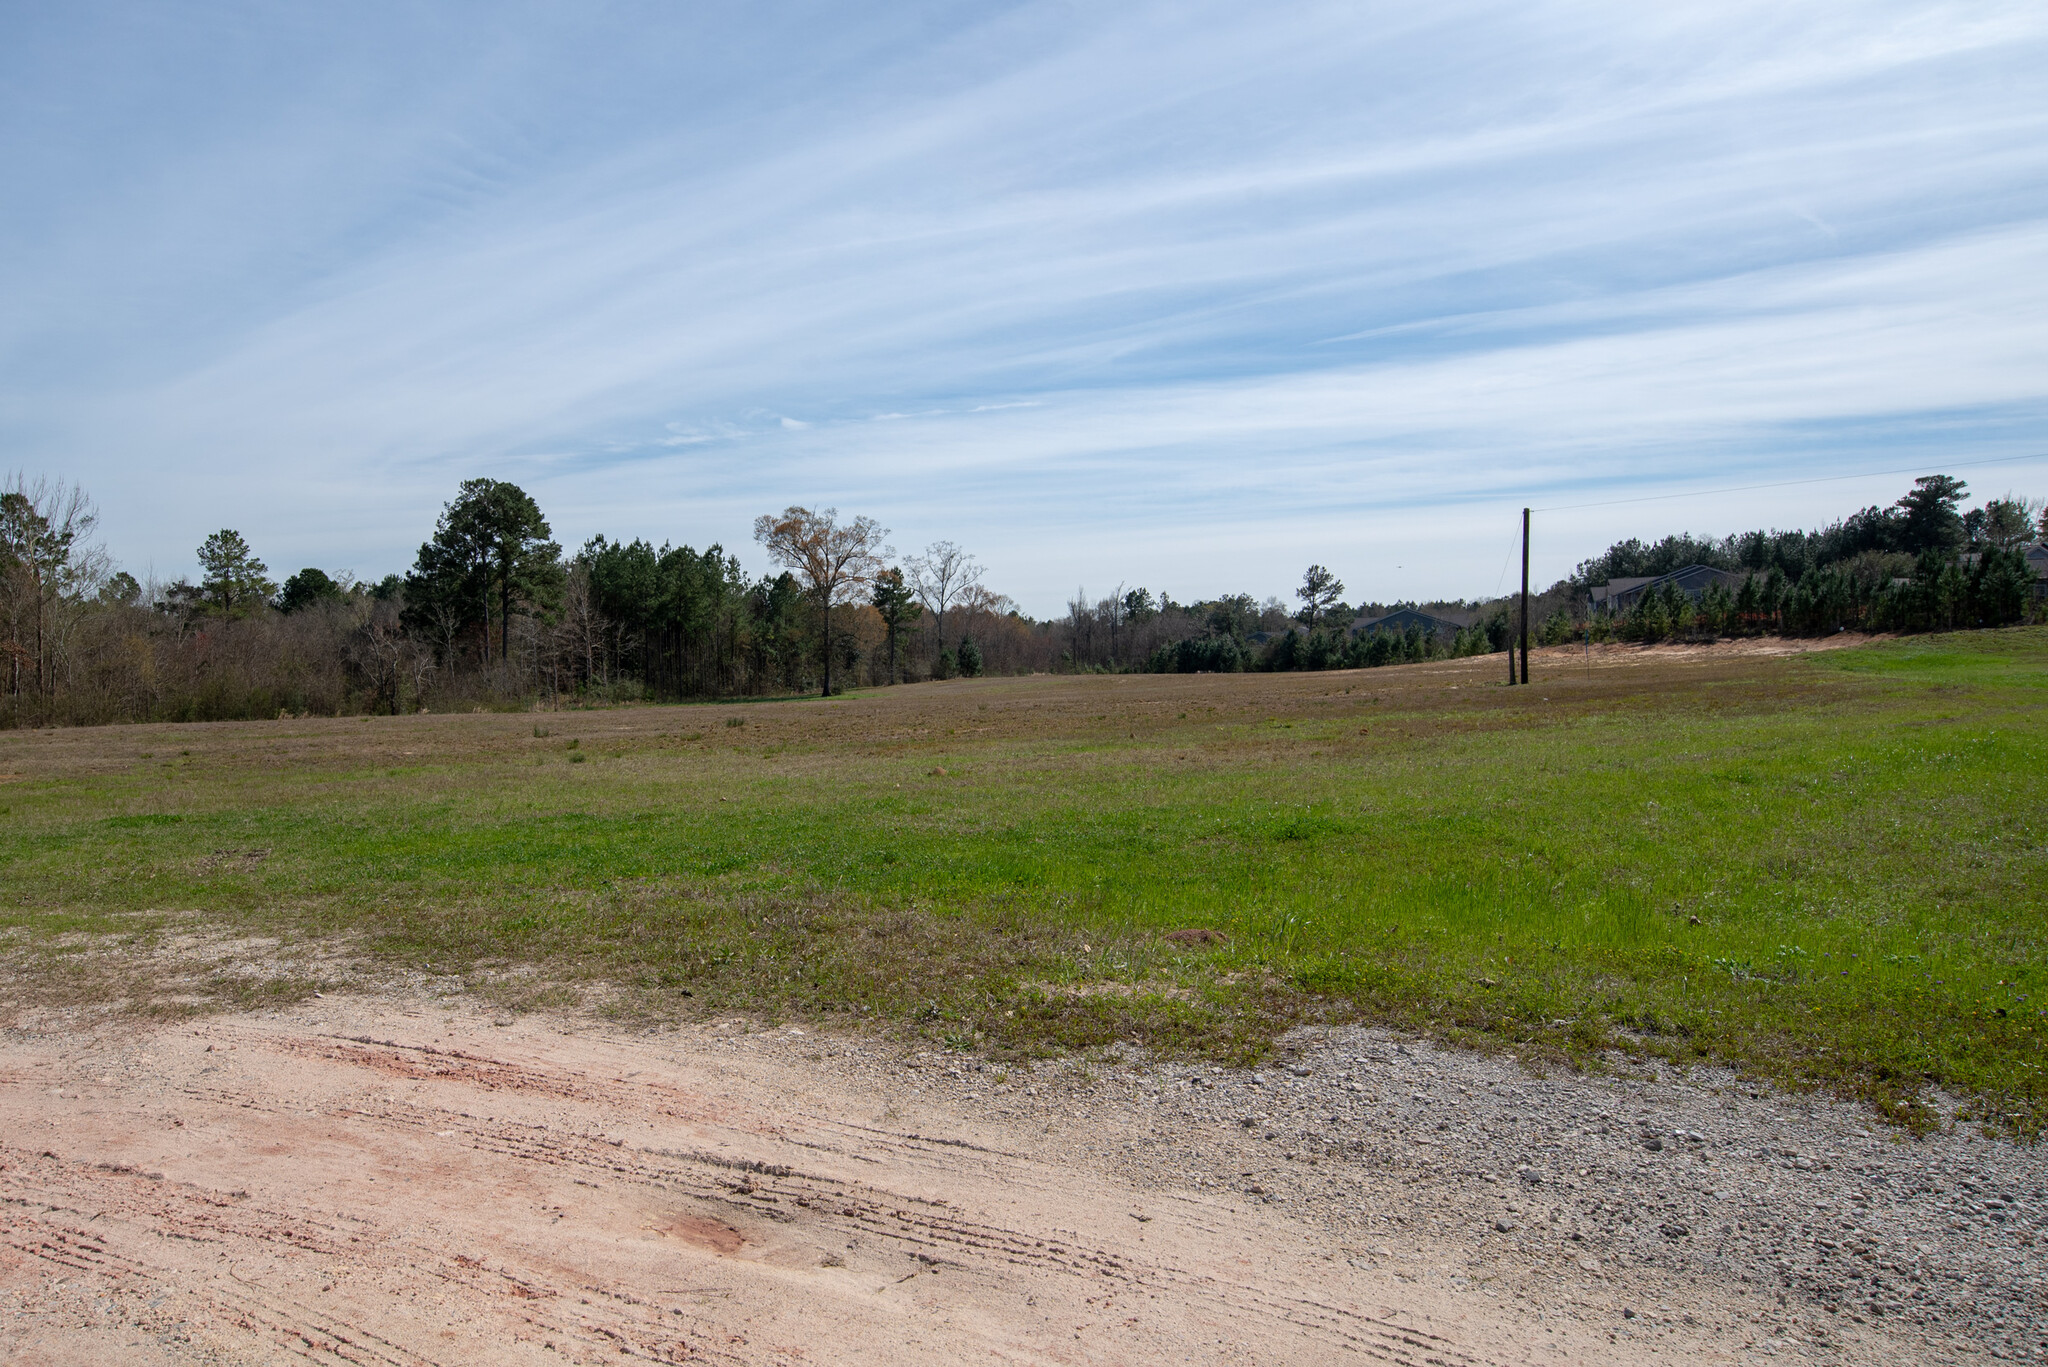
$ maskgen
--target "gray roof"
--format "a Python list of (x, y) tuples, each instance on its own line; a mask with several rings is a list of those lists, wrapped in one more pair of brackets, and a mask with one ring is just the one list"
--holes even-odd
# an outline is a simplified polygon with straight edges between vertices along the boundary
[(1355, 634), (1365, 634), (1377, 629), (1392, 631), (1405, 631), (1412, 625), (1420, 625), (1426, 630), (1442, 633), (1454, 633), (1464, 628), (1467, 622), (1411, 608), (1403, 608), (1377, 617), (1361, 617), (1353, 622), (1350, 630)]
[(1726, 571), (1696, 563), (1658, 576), (1611, 579), (1607, 584), (1593, 587), (1590, 592), (1594, 604), (1623, 609), (1668, 582), (1690, 596), (1697, 596), (1716, 583), (1734, 591), (1749, 575), (1749, 571)]
[(1593, 586), (1591, 590), (1593, 601), (1597, 603), (1606, 601), (1609, 597), (1652, 582), (1659, 576), (1641, 576), (1611, 579), (1607, 584)]

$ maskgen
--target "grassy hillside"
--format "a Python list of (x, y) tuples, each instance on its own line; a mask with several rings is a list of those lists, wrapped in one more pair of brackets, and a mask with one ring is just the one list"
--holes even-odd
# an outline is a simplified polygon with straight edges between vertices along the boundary
[[(0, 735), (0, 911), (11, 997), (25, 1003), (124, 994), (137, 1010), (201, 1009), (310, 990), (323, 973), (301, 950), (452, 975), (516, 1004), (585, 993), (624, 1013), (865, 1014), (1000, 1052), (1137, 1040), (1162, 1048), (1246, 1058), (1303, 1018), (1373, 1018), (1542, 1055), (1592, 1057), (1612, 1045), (1848, 1090), (1910, 1124), (1930, 1083), (1967, 1092), (1986, 1121), (2032, 1133), (2048, 1113), (2040, 1068), (2048, 831), (2048, 632), (2018, 630), (1924, 638), (1804, 655), (1547, 651), (1533, 688), (1504, 688), (1491, 659), (1342, 674), (962, 680), (834, 700), (559, 713), (118, 728)], [(275, 936), (283, 947), (194, 969), (207, 943)], [(1162, 938), (1188, 928), (1228, 937), (1195, 945)]]

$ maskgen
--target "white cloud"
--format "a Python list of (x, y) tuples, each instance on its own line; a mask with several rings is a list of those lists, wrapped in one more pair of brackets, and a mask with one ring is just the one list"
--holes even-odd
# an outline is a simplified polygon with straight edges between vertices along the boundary
[[(2048, 99), (2048, 17), (2031, 5), (1370, 7), (1307, 5), (1012, 9), (972, 22), (938, 9), (835, 15), (794, 36), (757, 11), (648, 11), (631, 24), (507, 19), (480, 60), (466, 28), (348, 29), (275, 18), (246, 65), (171, 31), (107, 60), (106, 86), (81, 104), (51, 83), (104, 34), (52, 22), (0, 64), (0, 130), (0, 170), (17, 189), (0, 229), (0, 464), (50, 464), (95, 486), (123, 557), (175, 566), (222, 519), (243, 527), (275, 563), (403, 564), (458, 478), (485, 471), (532, 485), (569, 541), (593, 532), (735, 542), (762, 508), (829, 502), (974, 544), (1026, 606), (1052, 611), (1076, 579), (1278, 589), (1305, 554), (1459, 593), (1483, 590), (1496, 510), (1731, 473), (1891, 467), (1902, 453), (1961, 463), (2048, 445)], [(1558, 527), (1574, 538), (1838, 509), (1823, 492), (1582, 517)], [(1555, 569), (1598, 547), (1558, 541), (1543, 552)]]

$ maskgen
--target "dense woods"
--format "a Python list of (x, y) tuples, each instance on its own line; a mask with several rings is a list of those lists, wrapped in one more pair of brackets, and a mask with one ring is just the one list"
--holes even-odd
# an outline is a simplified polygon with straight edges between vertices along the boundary
[[(366, 582), (308, 566), (281, 580), (236, 530), (211, 533), (198, 548), (199, 580), (146, 585), (120, 569), (99, 541), (92, 501), (74, 485), (16, 477), (0, 495), (0, 723), (12, 725), (543, 706), (650, 699), (768, 696), (996, 673), (1127, 671), (1178, 672), (1354, 668), (1503, 650), (1516, 629), (1510, 600), (1351, 604), (1333, 571), (1311, 565), (1290, 602), (1241, 594), (1181, 603), (1165, 592), (1124, 586), (1098, 598), (1078, 590), (1060, 616), (1034, 620), (989, 584), (973, 555), (947, 540), (899, 558), (873, 520), (795, 506), (758, 520), (753, 533), (776, 568), (750, 578), (730, 549), (595, 538), (564, 552), (536, 500), (509, 482), (471, 479), (444, 508), (407, 573)], [(1868, 508), (1821, 530), (1621, 541), (1533, 598), (1532, 629), (1538, 641), (1692, 638), (1739, 633), (1930, 629), (2013, 623), (2042, 611), (2025, 547), (2043, 532), (2039, 505), (2007, 497), (1964, 512), (1961, 481), (1930, 475), (1890, 508)], [(1588, 590), (1612, 580), (1659, 575), (1694, 564), (1730, 572), (1731, 581), (1690, 596), (1667, 584), (1616, 614), (1595, 609)], [(1360, 627), (1403, 608), (1431, 618)]]

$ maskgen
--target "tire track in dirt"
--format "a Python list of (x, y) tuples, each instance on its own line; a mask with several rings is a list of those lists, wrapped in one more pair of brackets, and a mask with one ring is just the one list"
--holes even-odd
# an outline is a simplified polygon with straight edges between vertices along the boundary
[[(312, 1217), (195, 1190), (166, 1190), (162, 1178), (103, 1163), (67, 1162), (48, 1152), (26, 1157), (0, 1146), (0, 1173), (10, 1180), (0, 1208), (0, 1245), (69, 1272), (93, 1276), (111, 1284), (163, 1282), (203, 1266), (203, 1259), (150, 1256), (149, 1243), (170, 1240), (213, 1249), (219, 1266), (205, 1271), (197, 1297), (201, 1309), (225, 1325), (306, 1361), (420, 1367), (443, 1360), (413, 1351), (356, 1322), (298, 1298), (263, 1293), (264, 1254), (277, 1249), (312, 1255), (329, 1264), (353, 1263), (432, 1279), (486, 1301), (507, 1297), (531, 1303), (560, 1299), (562, 1292), (462, 1253), (431, 1261), (394, 1258), (348, 1247), (360, 1239)], [(602, 1337), (619, 1355), (656, 1361), (717, 1360), (728, 1355), (683, 1349), (680, 1339), (665, 1340), (657, 1313), (586, 1316), (580, 1325), (530, 1312), (520, 1317), (534, 1332), (567, 1342), (581, 1334)], [(611, 1295), (614, 1308), (636, 1306), (635, 1300)], [(118, 1246), (123, 1242), (145, 1246), (126, 1254)]]
[(1198, 1193), (1138, 1193), (1045, 1152), (1025, 1132), (913, 1112), (900, 1127), (864, 1120), (876, 1100), (864, 1086), (682, 1043), (518, 1032), (361, 1002), (320, 1004), (289, 1017), (214, 1022), (122, 1040), (13, 1045), (0, 1081), (0, 1293), (55, 1306), (67, 1295), (99, 1297), (142, 1325), (141, 1303), (169, 1305), (179, 1327), (162, 1354), (106, 1361), (299, 1361), (385, 1367), (575, 1361), (932, 1363), (989, 1360), (1054, 1364), (1359, 1360), (1416, 1367), (1615, 1357), (1594, 1335), (1547, 1334), (1534, 1358), (1516, 1319), (1326, 1259), (1284, 1215), (1228, 1211)]
[[(907, 1250), (928, 1268), (943, 1265), (966, 1271), (973, 1264), (945, 1254), (964, 1253), (1040, 1270), (1098, 1275), (1212, 1302), (1214, 1313), (1253, 1313), (1298, 1329), (1329, 1334), (1331, 1341), (1391, 1362), (1410, 1361), (1408, 1350), (1426, 1351), (1446, 1365), (1475, 1361), (1451, 1349), (1447, 1341), (1323, 1303), (1264, 1300), (1248, 1285), (1219, 1290), (1170, 1265), (1130, 1265), (1103, 1249), (1069, 1248), (1005, 1227), (910, 1209), (931, 1200), (891, 1191), (866, 1192), (777, 1164), (663, 1150), (621, 1152), (622, 1144), (595, 1136), (559, 1136), (542, 1131), (514, 1134), (501, 1127), (458, 1135), (479, 1147), (521, 1161), (582, 1166), (662, 1190), (730, 1203), (748, 1213), (793, 1224), (805, 1218), (772, 1208), (784, 1201), (828, 1227), (879, 1236)], [(450, 1082), (484, 1091), (509, 1090), (618, 1103), (626, 1085), (582, 1077), (563, 1077), (484, 1056), (351, 1035), (343, 1047), (323, 1047), (316, 1041), (288, 1038), (266, 1041), (279, 1052), (343, 1062), (389, 1076)], [(844, 1132), (897, 1155), (942, 1157), (959, 1150), (1021, 1166), (1021, 1156), (975, 1144), (840, 1122), (825, 1122), (823, 1128)], [(701, 1167), (736, 1169), (748, 1175), (737, 1178), (696, 1172)], [(374, 1118), (388, 1124), (407, 1122), (386, 1112)], [(697, 1115), (672, 1105), (659, 1108), (666, 1114)], [(436, 1121), (408, 1116), (410, 1123), (425, 1125)], [(681, 1166), (651, 1161), (656, 1158), (680, 1160)]]
[[(332, 1258), (344, 1252), (339, 1240), (314, 1235), (302, 1226), (320, 1223), (269, 1210), (238, 1207), (233, 1199), (195, 1190), (167, 1189), (163, 1177), (112, 1164), (67, 1162), (49, 1151), (25, 1157), (0, 1145), (0, 1170), (10, 1179), (0, 1213), (0, 1244), (40, 1261), (113, 1284), (158, 1282), (177, 1260), (122, 1252), (116, 1241), (178, 1240), (219, 1250), (230, 1281), (237, 1275), (228, 1247), (239, 1243), (278, 1244)], [(272, 1345), (307, 1360), (375, 1364), (379, 1367), (421, 1367), (431, 1361), (317, 1308), (231, 1290), (214, 1273), (197, 1297), (204, 1309), (227, 1324), (268, 1339)]]

